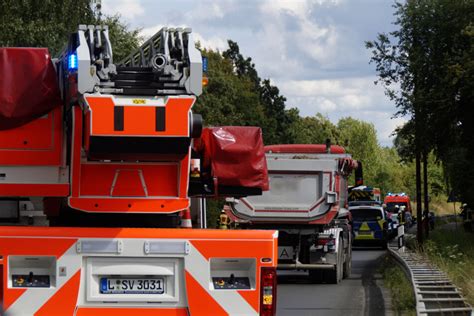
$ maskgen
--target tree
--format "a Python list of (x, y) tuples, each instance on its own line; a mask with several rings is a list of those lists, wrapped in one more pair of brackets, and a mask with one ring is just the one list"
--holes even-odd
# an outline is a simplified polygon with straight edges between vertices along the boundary
[(346, 117), (339, 120), (337, 127), (339, 134), (339, 143), (343, 145), (347, 152), (351, 154), (353, 158), (363, 162), (364, 170), (364, 177), (367, 183), (374, 183), (375, 171), (375, 167), (378, 163), (378, 157), (379, 147), (377, 139), (375, 127), (370, 123), (364, 122), (350, 117)]
[(210, 50), (202, 50), (203, 55), (209, 59), (209, 85), (204, 89), (204, 93), (198, 100), (195, 110), (203, 115), (206, 125), (253, 125), (262, 127), (265, 144), (284, 143), (293, 143), (293, 138), (291, 126), (298, 120), (299, 116), (296, 109), (286, 110), (286, 98), (280, 94), (278, 87), (274, 86), (268, 79), (262, 80), (258, 75), (255, 65), (250, 57), (245, 57), (240, 53), (238, 43), (228, 40), (229, 48), (222, 53)]
[(337, 129), (335, 125), (326, 117), (319, 113), (312, 117), (298, 117), (294, 122), (290, 128), (291, 138), (294, 143), (305, 144), (321, 144), (325, 143), (326, 139), (330, 139), (333, 143), (337, 143), (337, 142), (340, 137)]
[(112, 16), (105, 16), (101, 23), (109, 26), (109, 37), (113, 48), (113, 52), (114, 64), (119, 62), (126, 57), (133, 51), (139, 47), (143, 39), (140, 35), (140, 29), (130, 29), (129, 26), (122, 21), (120, 15), (117, 14)]
[(411, 161), (415, 158), (414, 152), (415, 144), (415, 137), (414, 139), (415, 133), (414, 128), (415, 128), (413, 120), (406, 122), (402, 127), (398, 127), (395, 131), (396, 136), (394, 140), (394, 145), (398, 153), (402, 160), (406, 162)]
[(65, 0), (61, 1), (49, 0), (40, 1), (38, 0), (4, 0), (0, 2), (0, 28), (2, 31), (0, 34), (0, 46), (29, 47), (48, 47), (53, 56), (59, 53), (68, 41), (69, 34), (75, 30), (79, 24), (92, 24), (95, 19), (90, 4), (90, 0)]
[(259, 95), (252, 80), (245, 76), (241, 76), (235, 73), (232, 61), (224, 57), (218, 52), (210, 50), (203, 50), (202, 54), (208, 58), (210, 67), (208, 71), (209, 83), (198, 100), (194, 109), (196, 113), (200, 113), (203, 117), (206, 125), (250, 125), (261, 126), (264, 119), (264, 111), (259, 99)]
[[(410, 115), (412, 125), (400, 130), (406, 145), (414, 147), (416, 167), (417, 197), (417, 214), (421, 216), (421, 174), (420, 161), (424, 160), (425, 211), (428, 212), (428, 169), (427, 164), (429, 152), (433, 149), (436, 155), (448, 169), (451, 160), (464, 160), (465, 167), (469, 170), (468, 174), (474, 173), (474, 168), (468, 158), (470, 154), (474, 154), (473, 140), (466, 140), (467, 131), (472, 132), (473, 114), (472, 104), (473, 98), (473, 38), (474, 2), (470, 0), (451, 1), (447, 0), (411, 0), (403, 3), (395, 2), (395, 24), (400, 28), (388, 34), (379, 34), (376, 40), (366, 43), (367, 48), (372, 50), (371, 62), (375, 63), (379, 78), (378, 82), (384, 85), (387, 94), (396, 104), (398, 108), (397, 114)], [(474, 180), (470, 180), (462, 189), (461, 195), (465, 201), (473, 201)], [(467, 148), (456, 152), (463, 154), (462, 157), (452, 157), (453, 148)], [(453, 172), (448, 172), (452, 184), (461, 181), (452, 176)], [(414, 141), (410, 142), (409, 132), (414, 136)], [(421, 226), (417, 231), (421, 235)]]
[(254, 83), (256, 88), (258, 88), (260, 84), (261, 79), (258, 75), (255, 65), (250, 57), (245, 58), (240, 52), (240, 49), (237, 43), (229, 39), (228, 42), (229, 48), (221, 54), (223, 57), (228, 60), (232, 63), (235, 69), (236, 74), (240, 77), (247, 77)]
[(264, 79), (259, 88), (260, 100), (263, 106), (265, 115), (264, 130), (266, 134), (265, 136), (265, 140), (268, 144), (281, 143), (290, 143), (292, 142), (289, 130), (291, 125), (294, 123), (294, 118), (287, 113), (286, 106), (286, 98), (280, 94), (279, 88), (271, 84), (269, 79)]
[(64, 0), (60, 1), (50, 0), (41, 1), (37, 0), (5, 0), (0, 2), (0, 42), (0, 46), (23, 47), (48, 47), (52, 56), (57, 56), (66, 45), (70, 34), (77, 30), (79, 24), (105, 24), (109, 26), (110, 36), (114, 51), (115, 62), (119, 61), (139, 46), (140, 39), (139, 34), (139, 29), (130, 30), (128, 26), (121, 20), (119, 15), (111, 16), (105, 16), (102, 21), (98, 21), (93, 12), (91, 0)]

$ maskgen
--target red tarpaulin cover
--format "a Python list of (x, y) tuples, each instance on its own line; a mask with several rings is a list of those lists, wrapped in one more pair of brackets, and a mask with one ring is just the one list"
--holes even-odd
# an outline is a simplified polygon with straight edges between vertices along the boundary
[(212, 170), (212, 175), (216, 177), (219, 185), (251, 187), (259, 188), (265, 191), (269, 189), (268, 174), (261, 129), (257, 127), (248, 127), (227, 126), (223, 127), (204, 128), (202, 135), (197, 150), (203, 153), (205, 158), (203, 163), (205, 168), (210, 166)]
[(56, 107), (61, 105), (61, 100), (54, 67), (52, 63), (48, 49), (44, 48), (0, 48), (0, 130), (4, 130), (18, 127), (46, 114)]

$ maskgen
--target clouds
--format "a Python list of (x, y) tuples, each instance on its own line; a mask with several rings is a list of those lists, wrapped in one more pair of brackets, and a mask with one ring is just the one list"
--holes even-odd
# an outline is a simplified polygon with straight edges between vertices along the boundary
[(369, 53), (364, 46), (364, 41), (374, 39), (378, 32), (385, 32), (391, 30), (392, 10), (390, 1), (368, 0), (223, 0), (216, 1), (168, 0), (155, 1), (149, 0), (103, 0), (105, 13), (118, 12), (134, 27), (142, 27), (143, 36), (152, 36), (162, 25), (192, 27), (195, 38), (200, 41), (203, 47), (223, 50), (227, 49), (227, 38), (238, 42), (243, 55), (252, 57), (261, 77), (272, 79), (288, 99), (287, 106), (299, 108), (302, 115), (314, 115), (317, 111), (327, 115), (334, 121), (343, 116), (352, 116), (372, 122), (376, 125), (381, 144), (390, 145), (389, 130), (403, 121), (389, 119), (396, 110), (379, 87), (373, 85), (375, 74), (373, 66), (368, 65)]
[(139, 1), (135, 0), (116, 0), (112, 1), (103, 1), (103, 5), (102, 9), (104, 13), (109, 14), (113, 14), (120, 13), (121, 16), (126, 19), (132, 20), (144, 15), (145, 13), (145, 8)]
[(407, 121), (403, 118), (391, 119), (392, 113), (394, 112), (393, 105), (384, 94), (383, 88), (379, 86), (374, 86), (375, 75), (363, 77), (335, 79), (307, 80), (286, 80), (276, 82), (281, 91), (288, 99), (287, 103), (298, 108), (302, 116), (310, 116), (320, 113), (329, 117), (335, 123), (341, 118), (349, 116), (374, 123), (378, 133), (379, 142), (384, 145), (391, 145), (391, 135), (394, 129)]

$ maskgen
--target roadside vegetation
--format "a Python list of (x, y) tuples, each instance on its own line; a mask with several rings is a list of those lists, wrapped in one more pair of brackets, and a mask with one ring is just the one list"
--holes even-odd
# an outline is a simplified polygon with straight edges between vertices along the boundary
[(448, 274), (451, 279), (461, 290), (463, 294), (471, 305), (474, 305), (474, 234), (463, 231), (460, 223), (457, 229), (438, 228), (430, 232), (429, 238), (424, 245), (424, 251), (431, 261)]
[(461, 211), (461, 203), (457, 203), (447, 202), (447, 198), (448, 199), (446, 195), (442, 195), (442, 196), (433, 197), (431, 201), (430, 202), (430, 210), (433, 210), (437, 216), (446, 216), (455, 215), (453, 214), (459, 215)]
[(388, 254), (382, 259), (383, 261), (380, 267), (380, 272), (383, 277), (383, 282), (385, 287), (390, 290), (392, 301), (392, 309), (399, 315), (416, 315), (414, 294), (412, 286), (408, 278), (399, 265)]
[[(470, 0), (448, 1), (444, 0), (415, 0), (411, 1), (394, 1), (394, 20), (395, 30), (388, 33), (380, 33), (375, 40), (366, 42), (366, 46), (372, 53), (371, 61), (375, 66), (378, 77), (377, 83), (385, 87), (387, 96), (398, 106), (395, 116), (410, 118), (404, 125), (397, 129), (394, 144), (404, 161), (423, 160), (423, 165), (431, 165), (425, 160), (430, 154), (436, 156), (436, 161), (442, 164), (445, 181), (445, 192), (450, 196), (450, 200), (457, 200), (474, 206), (474, 166), (471, 162), (474, 152), (474, 110), (472, 106), (474, 99), (474, 35), (474, 1)], [(428, 182), (431, 190), (436, 189)]]

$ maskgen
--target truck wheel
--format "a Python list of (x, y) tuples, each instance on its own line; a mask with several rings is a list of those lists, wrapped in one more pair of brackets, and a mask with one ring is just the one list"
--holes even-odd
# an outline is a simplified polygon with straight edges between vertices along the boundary
[(343, 274), (343, 243), (341, 238), (339, 242), (337, 253), (337, 262), (334, 270), (326, 271), (324, 274), (325, 282), (329, 284), (337, 284), (342, 280)]
[(350, 277), (351, 273), (352, 259), (352, 249), (351, 245), (349, 245), (347, 253), (345, 263), (344, 261), (343, 278), (347, 278)]

